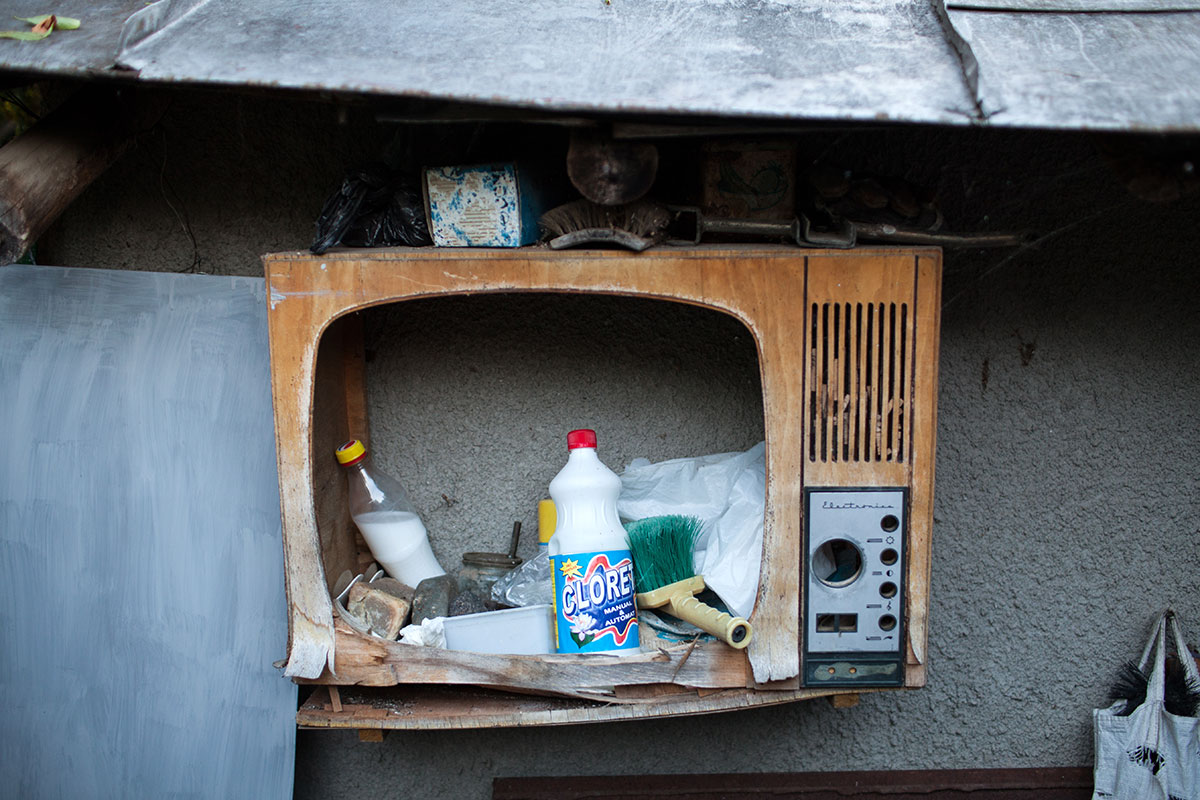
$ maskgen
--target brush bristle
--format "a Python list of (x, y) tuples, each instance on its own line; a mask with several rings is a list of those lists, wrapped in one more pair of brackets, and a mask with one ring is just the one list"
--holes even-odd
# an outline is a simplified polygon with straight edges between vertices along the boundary
[(1126, 716), (1145, 701), (1148, 681), (1146, 674), (1141, 670), (1138, 664), (1130, 662), (1121, 665), (1117, 678), (1110, 689), (1109, 700), (1126, 700), (1126, 705), (1117, 715)]
[(694, 551), (696, 542), (702, 531), (703, 523), (697, 518), (679, 515), (649, 517), (625, 525), (634, 565), (635, 588), (638, 593), (647, 592), (695, 576)]
[[(1175, 656), (1169, 656), (1165, 663), (1164, 694), (1164, 705), (1167, 711), (1178, 716), (1193, 717), (1200, 711), (1200, 688), (1190, 678), (1180, 661)], [(1126, 701), (1126, 706), (1116, 714), (1125, 717), (1145, 702), (1148, 685), (1148, 676), (1136, 663), (1128, 662), (1121, 666), (1117, 679), (1110, 690), (1109, 699)]]
[(670, 220), (670, 214), (662, 205), (648, 201), (640, 201), (620, 206), (603, 206), (582, 198), (552, 209), (543, 214), (538, 222), (544, 238), (554, 238), (582, 230), (601, 229), (622, 230), (639, 237), (654, 239), (661, 238)]

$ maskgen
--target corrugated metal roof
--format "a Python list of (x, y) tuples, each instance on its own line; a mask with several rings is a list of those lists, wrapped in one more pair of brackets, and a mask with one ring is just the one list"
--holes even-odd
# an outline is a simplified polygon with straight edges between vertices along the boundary
[[(430, 98), (536, 108), (550, 111), (712, 115), (794, 120), (879, 121), (1106, 130), (1200, 130), (1200, 11), (1186, 10), (1199, 0), (953, 0), (945, 7), (937, 0), (610, 0), (443, 0), (433, 3), (404, 0), (385, 5), (369, 0), (160, 0), (154, 3), (107, 1), (54, 11), (84, 20), (80, 31), (59, 32), (40, 42), (0, 41), (0, 65), (9, 69), (70, 77), (119, 67), (147, 82), (288, 88)], [(47, 11), (25, 0), (0, 0), (0, 14), (27, 16)]]
[[(176, 24), (169, 35), (155, 37), (122, 53), (121, 61), (148, 80), (317, 88), (505, 103), (554, 109), (744, 115), (787, 118), (952, 121), (973, 106), (953, 53), (925, 0), (840, 0), (836, 4), (750, 0), (614, 0), (611, 6), (597, 0), (452, 0), (392, 3), (384, 14), (373, 0), (307, 3), (301, 12), (292, 0), (207, 0)], [(221, 29), (220, 43), (211, 35)]]
[(1200, 26), (1199, 12), (1147, 13), (1061, 13), (983, 12), (949, 9), (950, 20), (968, 44), (978, 64), (978, 91), (982, 110), (993, 124), (1009, 126), (1158, 131), (1200, 129)]

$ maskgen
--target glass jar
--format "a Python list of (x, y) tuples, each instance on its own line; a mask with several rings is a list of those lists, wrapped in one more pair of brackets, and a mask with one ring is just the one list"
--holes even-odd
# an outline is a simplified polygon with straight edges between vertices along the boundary
[(482, 599), (489, 608), (496, 605), (492, 600), (492, 587), (498, 579), (523, 563), (523, 558), (501, 553), (469, 552), (462, 555), (462, 567), (458, 574), (458, 588), (460, 593), (470, 592)]

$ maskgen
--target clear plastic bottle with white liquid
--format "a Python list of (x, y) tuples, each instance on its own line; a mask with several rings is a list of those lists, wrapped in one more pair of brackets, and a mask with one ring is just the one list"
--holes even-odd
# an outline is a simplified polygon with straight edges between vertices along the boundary
[(557, 652), (564, 653), (631, 655), (640, 652), (632, 564), (626, 533), (617, 514), (617, 501), (621, 485), (619, 477), (598, 459), (596, 433), (591, 429), (580, 429), (568, 433), (568, 462), (548, 486), (556, 508), (556, 529), (549, 543), (553, 577)]
[(446, 574), (435, 557), (430, 546), (426, 529), (399, 482), (374, 467), (361, 440), (351, 440), (336, 450), (337, 460), (346, 468), (350, 495), (349, 500), (351, 516), (367, 543), (373, 556), (392, 577), (414, 588), (425, 578)]

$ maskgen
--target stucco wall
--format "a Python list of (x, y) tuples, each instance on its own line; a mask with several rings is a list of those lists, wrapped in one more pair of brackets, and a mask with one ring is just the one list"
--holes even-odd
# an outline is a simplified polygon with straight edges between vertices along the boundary
[[(493, 776), (644, 772), (785, 771), (1087, 765), (1091, 760), (1090, 709), (1105, 704), (1106, 687), (1120, 662), (1136, 655), (1152, 614), (1170, 603), (1182, 614), (1194, 645), (1200, 632), (1200, 376), (1196, 373), (1200, 324), (1200, 193), (1167, 205), (1152, 205), (1128, 193), (1083, 134), (881, 128), (802, 136), (802, 153), (853, 168), (882, 169), (937, 188), (952, 227), (1058, 231), (1026, 250), (946, 253), (928, 686), (918, 691), (867, 695), (856, 708), (837, 711), (822, 701), (688, 719), (492, 732), (391, 734), (382, 744), (363, 744), (351, 733), (301, 732), (295, 796), (303, 798), (395, 793), (444, 798), (488, 797)], [(534, 503), (561, 462), (563, 433), (579, 423), (599, 429), (603, 459), (616, 469), (639, 454), (653, 459), (747, 448), (763, 435), (753, 346), (739, 324), (718, 314), (645, 301), (523, 298), (429, 301), (402, 313), (381, 311), (368, 321), (371, 429), (379, 459), (407, 482), (447, 567), (463, 549), (501, 549), (514, 518), (534, 529)], [(55, 264), (260, 274), (259, 252), (306, 247), (318, 209), (345, 166), (380, 152), (394, 137), (364, 110), (349, 109), (342, 125), (331, 103), (181, 93), (160, 128), (82, 197), (44, 239), (39, 260)]]

